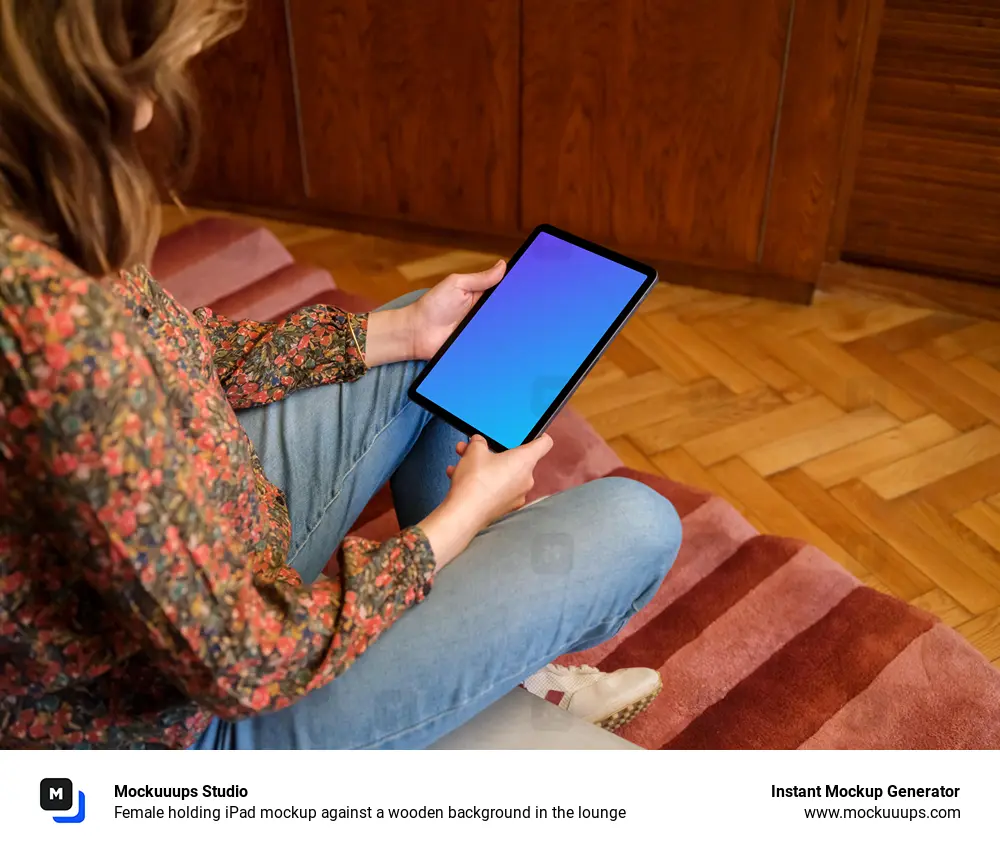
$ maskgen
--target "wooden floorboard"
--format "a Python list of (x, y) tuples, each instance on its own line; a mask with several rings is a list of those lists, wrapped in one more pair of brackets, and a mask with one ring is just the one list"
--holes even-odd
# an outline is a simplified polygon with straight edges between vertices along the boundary
[[(814, 306), (802, 307), (675, 286), (660, 284), (578, 393), (574, 403), (628, 465), (719, 493), (765, 532), (802, 537), (822, 549), (871, 586), (911, 602), (954, 626), (1000, 669), (1000, 324), (936, 310), (931, 303), (906, 306), (853, 289), (819, 293)], [(329, 268), (339, 287), (385, 301), (451, 273), (485, 268), (496, 259), (493, 255), (280, 222), (267, 222), (297, 259)], [(205, 213), (166, 208), (167, 231)]]

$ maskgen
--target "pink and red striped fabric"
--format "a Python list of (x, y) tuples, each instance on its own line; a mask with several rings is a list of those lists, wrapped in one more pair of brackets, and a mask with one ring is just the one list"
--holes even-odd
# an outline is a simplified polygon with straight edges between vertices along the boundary
[(684, 521), (685, 541), (677, 562), (657, 596), (616, 638), (587, 652), (563, 658), (560, 663), (587, 663), (609, 672), (624, 666), (648, 666), (659, 670), (665, 689), (652, 707), (623, 730), (623, 736), (646, 748), (1000, 748), (1000, 673), (954, 631), (914, 607), (866, 587), (820, 551), (798, 540), (760, 535), (724, 500), (644, 473), (618, 469), (614, 474), (638, 478), (673, 500)]

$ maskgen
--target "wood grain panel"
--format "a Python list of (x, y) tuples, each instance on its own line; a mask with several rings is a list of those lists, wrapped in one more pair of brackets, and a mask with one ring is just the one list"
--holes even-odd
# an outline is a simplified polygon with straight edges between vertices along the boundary
[(818, 284), (819, 289), (828, 292), (844, 292), (867, 293), (901, 303), (975, 317), (1000, 320), (1000, 287), (984, 286), (978, 283), (913, 273), (889, 268), (881, 268), (844, 262), (824, 264)]
[(791, 34), (766, 225), (761, 250), (762, 267), (807, 281), (816, 281), (825, 257), (840, 175), (846, 166), (845, 147), (850, 108), (863, 114), (866, 89), (857, 79), (865, 31), (878, 29), (883, 0), (842, 0), (838, 2), (806, 2), (796, 3)]
[(836, 558), (839, 563), (859, 578), (865, 578), (870, 571), (780, 492), (768, 481), (761, 477), (740, 458), (733, 458), (711, 469), (712, 474), (750, 510), (749, 518), (762, 532), (799, 538), (811, 543)]
[(845, 256), (859, 260), (1000, 284), (1000, 16), (1000, 3), (990, 0), (972, 3), (943, 0), (888, 0), (872, 85), (854, 191), (847, 222)]
[(420, 3), (401, 3), (394, 0), (290, 0), (311, 198), (322, 209), (362, 215), (415, 220), (427, 224), (464, 229), (513, 232), (517, 226), (518, 86), (519, 4), (503, 0), (426, 0)]
[(599, 240), (660, 257), (743, 269), (756, 263), (792, 0), (716, 0), (712, 4), (675, 0), (621, 3), (617, 0), (523, 0), (522, 227), (548, 220)]
[(799, 469), (791, 469), (770, 478), (772, 485), (814, 523), (847, 551), (886, 586), (888, 592), (907, 600), (911, 600), (934, 589), (933, 583), (918, 569), (867, 527), (851, 510), (845, 507)]
[(201, 103), (203, 129), (197, 170), (186, 195), (193, 200), (208, 200), (219, 203), (289, 206), (302, 202), (304, 193), (291, 64), (289, 53), (284, 3), (279, 0), (251, 0), (244, 28), (196, 59), (192, 68)]

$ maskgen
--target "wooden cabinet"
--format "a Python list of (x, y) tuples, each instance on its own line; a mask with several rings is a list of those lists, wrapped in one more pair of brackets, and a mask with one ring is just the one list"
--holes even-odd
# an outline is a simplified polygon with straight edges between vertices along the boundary
[(854, 191), (847, 220), (845, 253), (855, 260), (1000, 284), (1000, 2), (960, 3), (953, 0), (888, 0), (879, 44)]
[(711, 3), (665, 0), (655, 3), (619, 3), (612, 0), (523, 0), (522, 224), (549, 218), (593, 237), (654, 257), (693, 264), (694, 269), (671, 269), (686, 281), (794, 298), (818, 276), (824, 261), (839, 184), (848, 151), (845, 141), (851, 110), (864, 108), (856, 98), (865, 27), (876, 26), (881, 3), (867, 0), (757, 0), (717, 0)]
[(653, 3), (622, 3), (611, 0), (525, 0), (523, 54), (523, 152), (521, 182), (523, 223), (551, 220), (589, 237), (675, 258), (747, 268), (756, 262), (766, 199), (792, 0), (717, 0), (711, 3), (669, 0)]
[(240, 31), (199, 57), (194, 64), (194, 75), (202, 101), (202, 136), (197, 169), (191, 189), (192, 196), (218, 203), (284, 208), (301, 204), (304, 198), (303, 165), (300, 155), (294, 86), (285, 9), (281, 0), (254, 0), (246, 24)]
[(422, 0), (418, 3), (395, 0), (290, 0), (305, 155), (308, 163), (308, 195), (321, 209), (379, 217), (401, 218), (439, 226), (509, 232), (517, 228), (518, 111), (518, 4), (509, 0)]
[(820, 273), (846, 153), (845, 134), (858, 91), (859, 45), (882, 0), (656, 0), (254, 0), (247, 29), (205, 59), (198, 75), (209, 121), (207, 155), (191, 200), (244, 206), (365, 227), (382, 220), (423, 232), (437, 228), (516, 238), (543, 220), (655, 261), (665, 276), (677, 281), (804, 300)]

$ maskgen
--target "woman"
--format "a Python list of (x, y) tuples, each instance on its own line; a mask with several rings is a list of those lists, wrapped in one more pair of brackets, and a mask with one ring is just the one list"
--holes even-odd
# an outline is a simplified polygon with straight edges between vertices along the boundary
[[(406, 400), (406, 386), (484, 291), (502, 278), (503, 264), (481, 274), (450, 277), (430, 291), (365, 316), (314, 306), (275, 323), (228, 320), (204, 308), (189, 314), (143, 268), (158, 234), (157, 194), (137, 152), (135, 137), (159, 108), (178, 139), (176, 162), (185, 162), (194, 127), (183, 72), (191, 57), (235, 28), (241, 10), (230, 0), (0, 0), (0, 660), (0, 746), (221, 747), (422, 747), (453, 729), (561, 654), (597, 644), (614, 634), (656, 591), (680, 544), (678, 517), (668, 502), (638, 483), (617, 478), (598, 481), (519, 510), (550, 437), (496, 456), (479, 437), (469, 441)], [(389, 479), (403, 532), (383, 544), (344, 537), (364, 505)], [(343, 539), (337, 577), (319, 575)], [(550, 667), (547, 680), (572, 673)], [(602, 688), (636, 687), (616, 680)]]

